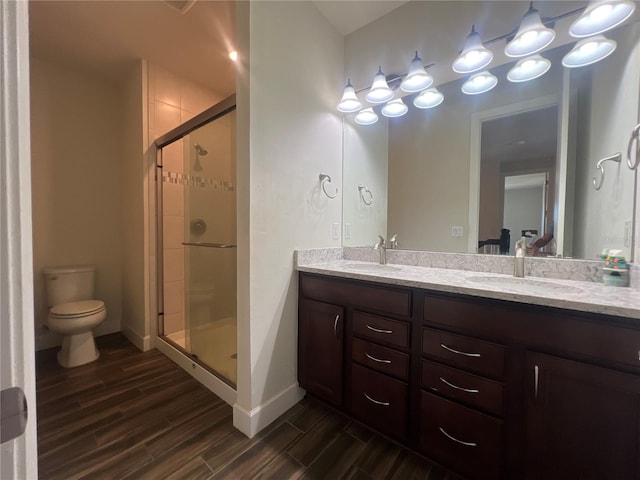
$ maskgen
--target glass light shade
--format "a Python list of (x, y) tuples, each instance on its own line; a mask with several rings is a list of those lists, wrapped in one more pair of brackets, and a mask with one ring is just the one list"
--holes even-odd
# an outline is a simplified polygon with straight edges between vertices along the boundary
[(361, 103), (358, 99), (354, 88), (349, 79), (347, 84), (345, 87), (343, 95), (338, 105), (337, 106), (337, 110), (344, 113), (351, 113), (359, 111), (362, 107)]
[(538, 54), (519, 60), (515, 66), (508, 72), (507, 79), (512, 82), (525, 82), (539, 77), (545, 74), (551, 68), (551, 63), (548, 59), (544, 58)]
[(505, 54), (510, 57), (523, 57), (540, 51), (550, 44), (555, 39), (555, 30), (545, 27), (538, 11), (532, 5), (522, 19), (516, 35), (505, 47)]
[(415, 107), (423, 109), (433, 108), (439, 105), (443, 102), (444, 97), (442, 93), (435, 88), (431, 88), (422, 92), (415, 98), (413, 103)]
[(580, 38), (598, 34), (609, 30), (617, 26), (629, 17), (635, 11), (635, 2), (626, 0), (592, 0), (583, 13), (570, 27), (569, 32), (572, 36)]
[(472, 31), (467, 37), (462, 51), (458, 57), (453, 63), (452, 68), (455, 72), (462, 73), (470, 73), (484, 68), (493, 60), (493, 53), (490, 49), (485, 48), (481, 41), (479, 33), (475, 30), (475, 26), (472, 26)]
[(394, 94), (392, 90), (388, 86), (385, 76), (380, 67), (379, 66), (379, 70), (374, 79), (373, 83), (370, 90), (365, 97), (368, 102), (374, 104), (384, 103), (388, 101), (393, 98)]
[(562, 62), (563, 66), (570, 68), (581, 67), (595, 63), (607, 57), (615, 50), (617, 46), (616, 42), (601, 35), (579, 40), (572, 50), (564, 56)]
[(401, 98), (397, 98), (392, 100), (382, 107), (381, 112), (384, 116), (393, 118), (402, 116), (408, 112), (408, 108)]
[(433, 77), (427, 73), (423, 65), (422, 60), (418, 55), (417, 50), (415, 56), (411, 63), (409, 71), (405, 78), (403, 80), (400, 86), (401, 90), (411, 93), (417, 92), (429, 87), (433, 84)]
[(469, 95), (482, 94), (494, 88), (498, 84), (498, 79), (488, 71), (484, 71), (473, 75), (462, 85), (462, 92)]
[(354, 119), (357, 124), (364, 125), (369, 125), (373, 124), (377, 122), (379, 117), (372, 108), (366, 108), (357, 113)]

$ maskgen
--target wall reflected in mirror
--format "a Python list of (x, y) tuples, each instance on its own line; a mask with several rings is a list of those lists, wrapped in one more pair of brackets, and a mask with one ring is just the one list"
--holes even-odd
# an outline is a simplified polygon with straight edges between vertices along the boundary
[[(636, 174), (623, 163), (606, 163), (607, 172), (601, 190), (592, 188), (597, 160), (625, 149), (632, 129), (638, 122), (640, 82), (640, 28), (636, 17), (633, 21), (606, 34), (618, 43), (616, 52), (594, 65), (572, 69), (563, 68), (561, 60), (575, 42), (541, 52), (552, 63), (551, 69), (542, 77), (523, 83), (509, 83), (505, 75), (516, 62), (489, 68), (499, 79), (498, 86), (486, 94), (470, 96), (460, 92), (464, 77), (438, 86), (445, 99), (441, 105), (424, 111), (412, 107), (404, 117), (388, 119), (381, 116), (378, 124), (367, 126), (356, 125), (351, 116), (344, 116), (343, 201), (343, 245), (348, 246), (371, 246), (381, 233), (386, 238), (396, 235), (401, 249), (453, 252), (478, 252), (481, 240), (499, 239), (504, 228), (510, 229), (509, 254), (524, 230), (532, 234), (527, 244), (544, 243), (544, 248), (530, 249), (530, 254), (596, 259), (603, 248), (620, 248), (631, 259)], [(370, 206), (363, 203), (356, 186), (360, 184), (368, 185), (376, 198)], [(530, 175), (545, 180), (536, 186), (526, 185)], [(402, 16), (399, 8), (393, 15), (396, 23)], [(403, 98), (411, 106), (412, 96)]]

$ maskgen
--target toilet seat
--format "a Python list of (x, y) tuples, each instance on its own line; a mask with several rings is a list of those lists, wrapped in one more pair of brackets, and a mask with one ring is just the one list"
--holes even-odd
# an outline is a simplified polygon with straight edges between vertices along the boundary
[(85, 300), (83, 301), (73, 302), (57, 305), (51, 308), (50, 313), (50, 317), (61, 318), (74, 318), (88, 316), (99, 312), (105, 309), (104, 301), (98, 300)]

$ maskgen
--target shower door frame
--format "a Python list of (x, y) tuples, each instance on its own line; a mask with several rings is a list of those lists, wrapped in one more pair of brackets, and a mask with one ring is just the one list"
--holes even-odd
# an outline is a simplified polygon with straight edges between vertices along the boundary
[[(203, 375), (195, 373), (196, 364), (227, 386), (235, 391), (235, 387), (211, 367), (202, 362), (198, 358), (191, 355), (183, 348), (164, 335), (164, 282), (163, 247), (163, 198), (162, 171), (163, 167), (162, 156), (162, 148), (186, 136), (199, 128), (236, 110), (236, 95), (232, 94), (208, 109), (156, 139), (154, 143), (156, 150), (156, 166), (155, 171), (156, 193), (156, 265), (158, 326), (157, 335), (160, 340), (165, 342), (182, 354), (186, 356), (187, 362), (180, 362), (175, 356), (172, 359), (204, 384), (211, 390), (230, 404), (223, 392), (211, 386), (210, 382), (203, 381)], [(188, 364), (192, 365), (191, 370), (187, 369)]]

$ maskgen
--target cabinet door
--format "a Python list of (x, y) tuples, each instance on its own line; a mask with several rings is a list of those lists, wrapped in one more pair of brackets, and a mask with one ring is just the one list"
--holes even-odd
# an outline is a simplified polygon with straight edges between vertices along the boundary
[(301, 298), (299, 310), (298, 378), (300, 386), (321, 399), (341, 407), (343, 398), (343, 367), (344, 311), (343, 307)]
[(640, 377), (582, 363), (535, 353), (527, 353), (526, 479), (640, 479)]

